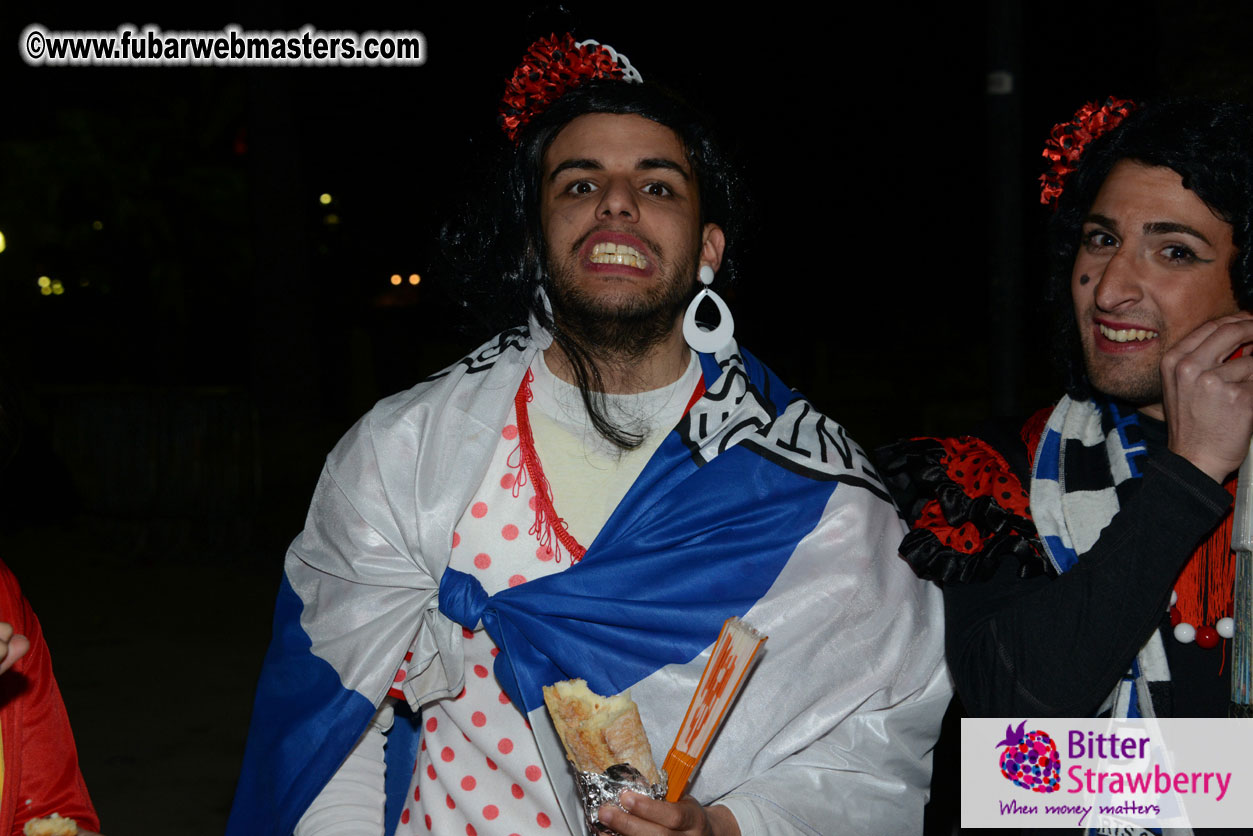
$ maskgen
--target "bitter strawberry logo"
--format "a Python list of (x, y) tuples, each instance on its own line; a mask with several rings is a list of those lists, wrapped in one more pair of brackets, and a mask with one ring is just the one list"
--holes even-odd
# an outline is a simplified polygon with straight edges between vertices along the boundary
[(1004, 777), (1017, 785), (1033, 792), (1050, 793), (1059, 790), (1060, 760), (1056, 744), (1046, 732), (1039, 730), (1025, 732), (1026, 720), (1017, 729), (1007, 726), (1005, 739), (996, 745), (1005, 747), (1000, 756), (1000, 768)]

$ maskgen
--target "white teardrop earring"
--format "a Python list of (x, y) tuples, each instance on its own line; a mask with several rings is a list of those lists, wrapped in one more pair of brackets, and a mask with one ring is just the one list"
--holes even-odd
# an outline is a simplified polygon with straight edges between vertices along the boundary
[[(686, 341), (691, 348), (700, 353), (715, 353), (732, 342), (734, 331), (734, 321), (730, 310), (722, 298), (707, 287), (714, 279), (714, 269), (708, 265), (702, 265), (698, 274), (698, 279), (704, 286), (691, 302), (686, 310), (683, 322), (683, 333)], [(704, 299), (711, 300), (719, 312), (719, 322), (714, 330), (705, 330), (697, 324), (696, 317), (698, 308)]]

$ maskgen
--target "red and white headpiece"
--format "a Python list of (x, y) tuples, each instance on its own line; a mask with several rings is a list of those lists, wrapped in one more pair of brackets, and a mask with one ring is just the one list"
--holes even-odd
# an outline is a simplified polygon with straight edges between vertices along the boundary
[(516, 143), (523, 128), (563, 95), (589, 81), (597, 79), (613, 79), (642, 84), (642, 77), (626, 57), (610, 47), (592, 40), (575, 42), (570, 33), (542, 38), (533, 43), (507, 83), (500, 107), (500, 126), (510, 141)]
[(1041, 186), (1041, 203), (1054, 206), (1062, 193), (1066, 177), (1076, 169), (1083, 152), (1092, 141), (1117, 127), (1136, 107), (1134, 102), (1110, 96), (1100, 105), (1094, 102), (1083, 105), (1075, 114), (1073, 120), (1055, 125), (1045, 145), (1043, 156), (1050, 161), (1049, 169), (1040, 176)]

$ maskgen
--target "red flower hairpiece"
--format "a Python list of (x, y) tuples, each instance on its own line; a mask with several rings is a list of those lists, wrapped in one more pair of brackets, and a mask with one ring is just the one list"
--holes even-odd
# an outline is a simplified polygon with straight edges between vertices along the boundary
[(507, 83), (499, 113), (500, 126), (510, 141), (515, 142), (524, 127), (564, 94), (593, 79), (618, 79), (633, 82), (642, 82), (642, 77), (626, 58), (611, 47), (592, 41), (575, 42), (570, 33), (539, 39), (529, 47), (523, 59)]
[(1041, 186), (1041, 203), (1054, 206), (1062, 193), (1066, 177), (1075, 170), (1082, 153), (1092, 141), (1118, 126), (1136, 107), (1134, 102), (1110, 96), (1103, 104), (1089, 103), (1079, 109), (1071, 121), (1055, 125), (1046, 144), (1042, 155), (1050, 161), (1050, 169), (1040, 176)]

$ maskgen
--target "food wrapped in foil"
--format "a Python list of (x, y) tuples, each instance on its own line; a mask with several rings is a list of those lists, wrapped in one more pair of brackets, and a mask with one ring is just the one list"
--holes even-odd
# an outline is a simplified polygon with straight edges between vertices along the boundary
[(637, 707), (626, 693), (607, 697), (592, 692), (582, 678), (554, 683), (543, 688), (545, 702), (557, 733), (572, 765), (589, 829), (594, 833), (612, 832), (600, 825), (597, 813), (600, 806), (607, 804), (619, 806), (619, 793), (628, 789), (656, 799), (664, 799), (668, 781), (665, 772), (657, 768)]
[(617, 836), (616, 832), (601, 824), (597, 813), (601, 806), (609, 804), (623, 809), (619, 801), (620, 793), (626, 789), (663, 801), (666, 793), (667, 775), (662, 770), (660, 783), (650, 785), (638, 770), (627, 764), (618, 764), (609, 767), (605, 772), (575, 771), (576, 782), (584, 809), (586, 823), (590, 832)]

